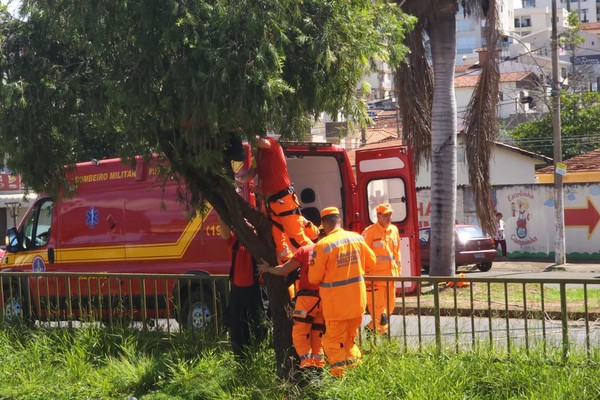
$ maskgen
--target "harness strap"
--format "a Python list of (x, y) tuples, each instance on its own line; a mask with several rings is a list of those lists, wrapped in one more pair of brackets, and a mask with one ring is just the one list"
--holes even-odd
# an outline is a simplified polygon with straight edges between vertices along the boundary
[(319, 297), (319, 293), (318, 290), (312, 290), (302, 289), (297, 292), (297, 296), (295, 297), (302, 296), (308, 296)]
[[(307, 315), (304, 317), (293, 317), (294, 320), (301, 322), (308, 323), (312, 323), (312, 322), (314, 318), (310, 315), (313, 310), (317, 307), (319, 306), (321, 300), (320, 297), (311, 308), (305, 313), (302, 311), (294, 311), (294, 314), (298, 314)], [(296, 298), (301, 295), (303, 294), (299, 293), (296, 297)]]
[(313, 323), (311, 327), (311, 330), (322, 331), (320, 332), (325, 332), (325, 324), (317, 323)]
[(270, 196), (266, 199), (267, 203), (273, 202), (278, 200), (284, 197), (289, 194), (294, 193), (294, 188), (291, 186), (288, 187)]
[(283, 212), (278, 214), (272, 211), (272, 209), (269, 211), (275, 216), (281, 217), (285, 216), (297, 214), (295, 215), (301, 215), (301, 211), (299, 207), (295, 208), (296, 209), (285, 211)]

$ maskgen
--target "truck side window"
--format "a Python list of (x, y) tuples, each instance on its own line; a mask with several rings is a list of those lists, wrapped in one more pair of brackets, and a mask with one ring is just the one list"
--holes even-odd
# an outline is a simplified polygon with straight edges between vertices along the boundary
[(367, 191), (370, 214), (369, 216), (372, 223), (377, 222), (376, 212), (375, 210), (378, 204), (385, 203), (389, 203), (393, 209), (392, 222), (400, 222), (405, 221), (408, 215), (407, 204), (406, 186), (404, 182), (401, 178), (385, 178), (383, 179), (377, 179), (370, 181), (367, 185)]
[(53, 210), (53, 202), (50, 198), (39, 203), (32, 211), (29, 215), (23, 226), (22, 234), (23, 236), (23, 249), (31, 249), (43, 246), (47, 244), (50, 237), (51, 225)]

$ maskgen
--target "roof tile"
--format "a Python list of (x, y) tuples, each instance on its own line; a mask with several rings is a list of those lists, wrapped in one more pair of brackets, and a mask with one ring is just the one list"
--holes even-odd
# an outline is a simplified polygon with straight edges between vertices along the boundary
[[(576, 156), (562, 162), (567, 166), (567, 172), (588, 172), (595, 171), (600, 172), (600, 147), (590, 152)], [(545, 167), (537, 171), (536, 170), (536, 174), (549, 174), (553, 173), (554, 169), (554, 165), (550, 165), (552, 166)]]
[[(466, 87), (475, 87), (477, 83), (479, 78), (479, 74), (470, 74), (466, 75), (455, 76), (455, 88)], [(517, 72), (509, 72), (500, 74), (500, 82), (519, 82), (528, 78), (532, 73), (528, 71), (521, 71)]]

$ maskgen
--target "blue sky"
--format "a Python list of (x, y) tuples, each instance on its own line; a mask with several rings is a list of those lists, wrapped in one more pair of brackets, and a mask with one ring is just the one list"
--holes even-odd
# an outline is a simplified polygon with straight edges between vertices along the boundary
[(8, 5), (8, 9), (13, 15), (17, 12), (16, 11), (20, 5), (21, 1), (19, 0), (0, 0), (0, 4)]

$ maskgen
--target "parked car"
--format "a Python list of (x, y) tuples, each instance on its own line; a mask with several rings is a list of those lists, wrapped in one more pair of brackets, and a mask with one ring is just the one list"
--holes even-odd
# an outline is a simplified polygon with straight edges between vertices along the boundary
[[(455, 259), (456, 267), (475, 264), (480, 271), (485, 272), (490, 270), (497, 255), (493, 239), (488, 235), (484, 234), (482, 230), (479, 226), (471, 225), (456, 225), (455, 230)], [(419, 237), (422, 269), (427, 273), (429, 272), (430, 246), (430, 227), (419, 228)]]

